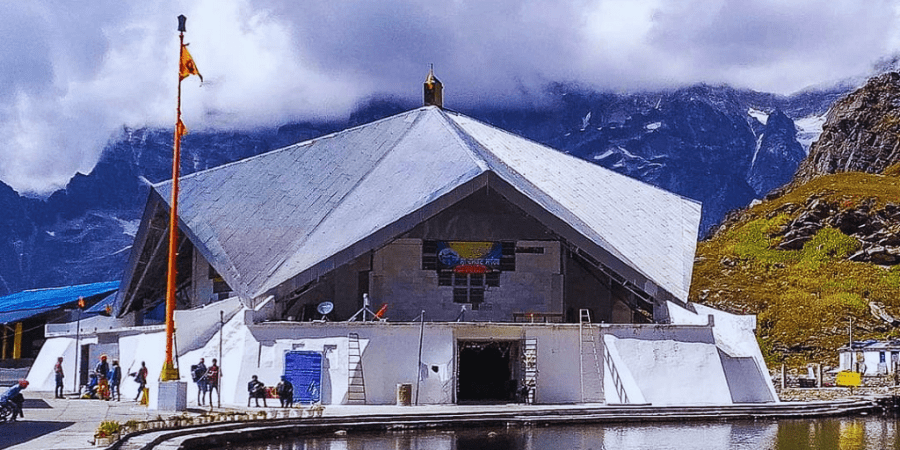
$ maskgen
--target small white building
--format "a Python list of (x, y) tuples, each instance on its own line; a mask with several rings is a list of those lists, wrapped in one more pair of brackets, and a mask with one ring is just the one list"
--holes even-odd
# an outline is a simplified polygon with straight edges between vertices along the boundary
[[(440, 102), (374, 122), (181, 178), (176, 325), (178, 361), (184, 381), (190, 381), (186, 368), (204, 356), (207, 362), (222, 355), (222, 401), (240, 405), (247, 400), (246, 383), (254, 374), (271, 386), (283, 375), (294, 381), (297, 400), (331, 404), (396, 402), (397, 384), (411, 384), (413, 403), (522, 401), (572, 403), (722, 404), (778, 401), (755, 337), (755, 316), (736, 316), (687, 302), (700, 216), (700, 204), (440, 107)], [(128, 372), (146, 361), (152, 375), (161, 371), (164, 336), (160, 311), (164, 296), (170, 181), (153, 186), (116, 301), (114, 323), (82, 326), (84, 365), (102, 352), (119, 358)], [(50, 384), (49, 369), (57, 356), (74, 354), (73, 326), (48, 327), (48, 341), (30, 378), (41, 387)], [(373, 320), (369, 312), (381, 309), (385, 320)], [(438, 82), (431, 75), (425, 89), (427, 94)], [(124, 394), (137, 386), (126, 382)]]
[(881, 341), (876, 340), (854, 341), (851, 349), (849, 345), (839, 348), (839, 371), (857, 371), (862, 372), (864, 376), (873, 376), (893, 374), (900, 368), (900, 340)]

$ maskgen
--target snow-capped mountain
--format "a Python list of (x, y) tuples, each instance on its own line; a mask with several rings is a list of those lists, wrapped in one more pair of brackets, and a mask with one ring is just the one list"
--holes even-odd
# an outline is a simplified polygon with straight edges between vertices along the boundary
[[(557, 149), (693, 199), (703, 202), (702, 234), (719, 222), (729, 210), (748, 205), (752, 200), (789, 181), (812, 141), (819, 135), (825, 111), (846, 89), (805, 92), (791, 97), (703, 85), (670, 91), (621, 95), (557, 85), (548, 90), (551, 101), (532, 108), (495, 107), (460, 111), (466, 114)], [(0, 296), (24, 289), (117, 279), (125, 266), (150, 183), (170, 178), (172, 130), (126, 129), (105, 151), (91, 174), (74, 176), (67, 186), (44, 201), (22, 197), (0, 182), (0, 208), (9, 213), (0, 216)], [(391, 99), (382, 99), (368, 102), (345, 121), (315, 124), (304, 123), (251, 132), (191, 133), (185, 137), (182, 148), (183, 175), (384, 117), (418, 106)]]

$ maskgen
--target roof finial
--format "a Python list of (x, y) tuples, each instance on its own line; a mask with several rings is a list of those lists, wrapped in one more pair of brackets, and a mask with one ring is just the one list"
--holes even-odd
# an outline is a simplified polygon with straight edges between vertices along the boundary
[(442, 83), (434, 76), (433, 63), (432, 63), (424, 84), (424, 105), (429, 106), (433, 105), (442, 108)]

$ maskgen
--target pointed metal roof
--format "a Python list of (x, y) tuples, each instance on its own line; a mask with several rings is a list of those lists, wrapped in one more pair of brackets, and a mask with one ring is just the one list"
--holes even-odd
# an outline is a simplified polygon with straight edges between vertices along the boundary
[[(236, 292), (247, 298), (258, 297), (285, 283), (327, 271), (385, 243), (465, 195), (490, 174), (583, 236), (587, 243), (613, 257), (652, 284), (683, 300), (687, 299), (700, 216), (700, 204), (477, 121), (460, 114), (429, 106), (181, 178), (179, 207), (182, 223), (197, 248)], [(161, 198), (168, 202), (171, 181), (154, 185)]]

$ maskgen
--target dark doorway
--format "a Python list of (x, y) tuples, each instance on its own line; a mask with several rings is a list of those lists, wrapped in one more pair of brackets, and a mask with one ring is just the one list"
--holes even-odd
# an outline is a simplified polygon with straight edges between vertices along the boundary
[(515, 400), (518, 383), (519, 345), (519, 341), (458, 341), (458, 371), (457, 402), (506, 402)]
[(81, 349), (79, 357), (80, 358), (79, 365), (79, 385), (86, 385), (89, 379), (90, 363), (90, 344), (84, 344), (86, 345), (81, 345)]

